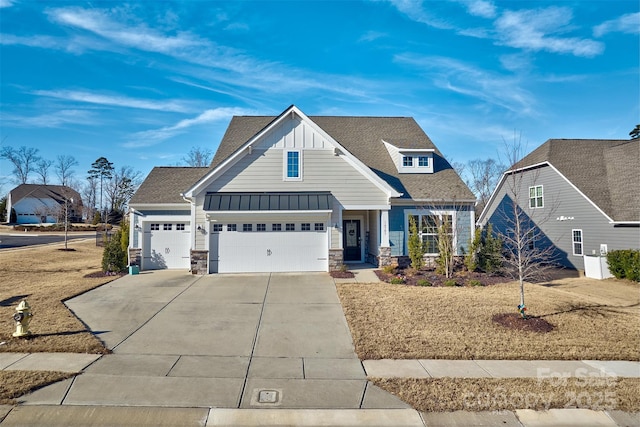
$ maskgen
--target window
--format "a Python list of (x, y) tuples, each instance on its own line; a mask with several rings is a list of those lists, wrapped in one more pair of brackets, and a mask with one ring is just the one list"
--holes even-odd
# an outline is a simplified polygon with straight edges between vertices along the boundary
[(427, 156), (419, 156), (418, 159), (418, 166), (421, 167), (428, 167), (429, 165), (429, 157)]
[(324, 223), (315, 223), (314, 226), (314, 230), (317, 231), (324, 231)]
[[(428, 213), (430, 214), (415, 215), (411, 215), (408, 217), (413, 217), (418, 225), (418, 232), (425, 247), (425, 254), (439, 254), (438, 241), (438, 231), (439, 227), (444, 227), (447, 236), (453, 240), (455, 237), (454, 232), (453, 215), (445, 213)], [(407, 224), (409, 224), (409, 218), (408, 219)]]
[(527, 233), (526, 241), (528, 250), (533, 250), (535, 247), (535, 234), (533, 230), (529, 230)]
[(176, 224), (176, 230), (179, 231), (185, 231), (185, 224)]
[(172, 229), (172, 224), (168, 224), (167, 223), (163, 224), (163, 230), (166, 231), (171, 231)]
[(282, 225), (280, 224), (272, 224), (272, 231), (281, 231), (282, 229)]
[(295, 224), (293, 223), (287, 223), (285, 227), (285, 230), (288, 231), (295, 231)]
[(301, 230), (304, 231), (310, 231), (310, 223), (302, 223), (301, 226)]
[(213, 225), (213, 232), (221, 232), (223, 229), (223, 225), (221, 224), (216, 224), (218, 223), (214, 224)]
[(252, 224), (243, 224), (243, 232), (251, 232), (252, 230)]
[(572, 230), (572, 237), (573, 255), (583, 255), (583, 243), (582, 230), (577, 229), (573, 229), (575, 230)]
[(402, 162), (403, 160), (403, 167), (412, 167), (413, 165), (413, 157), (409, 156), (404, 156)]
[(536, 186), (529, 187), (529, 204), (530, 208), (543, 208), (543, 185)]
[(151, 231), (156, 231), (160, 229), (158, 223), (152, 223), (150, 226)]
[(256, 229), (256, 231), (266, 231), (266, 224), (257, 224)]
[(227, 224), (227, 231), (235, 231), (233, 232), (237, 231), (237, 225), (235, 224)]
[(301, 171), (301, 151), (286, 151), (285, 154), (286, 155), (285, 162), (285, 180), (301, 180), (302, 176)]

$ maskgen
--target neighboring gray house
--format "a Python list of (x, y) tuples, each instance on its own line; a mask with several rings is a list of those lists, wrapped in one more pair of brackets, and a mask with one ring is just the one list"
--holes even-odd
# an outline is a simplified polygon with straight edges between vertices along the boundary
[(7, 199), (7, 218), (11, 223), (13, 218), (17, 224), (40, 224), (64, 222), (65, 202), (68, 202), (68, 213), (70, 222), (81, 222), (82, 201), (78, 192), (67, 186), (55, 185), (21, 184), (9, 192)]
[(209, 168), (154, 168), (131, 200), (131, 259), (145, 269), (170, 268), (190, 268), (195, 273), (289, 271), (328, 271), (336, 269), (344, 262), (371, 262), (384, 264), (407, 259), (408, 215), (419, 215), (422, 226), (420, 232), (426, 243), (435, 240), (434, 220), (444, 218), (453, 222), (457, 247), (466, 246), (475, 223), (473, 195), (414, 119), (404, 117), (309, 117), (292, 105), (278, 116), (247, 116), (233, 117)]
[(543, 236), (535, 244), (555, 246), (555, 261), (569, 268), (584, 269), (583, 255), (599, 254), (616, 249), (640, 249), (640, 144), (639, 140), (551, 139), (526, 156), (511, 170), (504, 173), (487, 205), (479, 217), (478, 223), (483, 226), (491, 222), (496, 230), (506, 232), (505, 212), (509, 212), (510, 188), (514, 174), (521, 178), (518, 205), (536, 224)]

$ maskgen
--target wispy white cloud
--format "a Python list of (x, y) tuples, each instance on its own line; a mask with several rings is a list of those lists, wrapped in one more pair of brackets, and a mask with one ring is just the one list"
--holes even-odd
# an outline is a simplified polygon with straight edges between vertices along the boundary
[(387, 34), (382, 32), (374, 31), (367, 31), (366, 33), (361, 36), (358, 40), (360, 42), (371, 42), (381, 38), (387, 36)]
[(86, 91), (68, 90), (35, 90), (30, 93), (40, 96), (48, 97), (70, 101), (128, 108), (175, 112), (187, 112), (191, 110), (184, 102), (171, 100), (165, 101), (132, 98), (123, 96), (94, 93)]
[(631, 34), (640, 34), (640, 12), (635, 13), (631, 13), (623, 15), (616, 19), (606, 21), (594, 28), (593, 33), (595, 37), (600, 37), (608, 33), (615, 32), (619, 32)]
[(604, 50), (604, 44), (593, 40), (575, 37), (562, 37), (554, 35), (565, 32), (572, 19), (572, 10), (566, 7), (549, 7), (544, 9), (509, 11), (505, 11), (495, 22), (495, 27), (498, 33), (498, 43), (512, 47), (533, 51), (545, 51), (563, 54), (572, 54), (576, 56), (591, 57), (601, 54)]
[(13, 6), (13, 1), (11, 0), (0, 0), (0, 8), (5, 8)]
[(483, 0), (475, 0), (466, 2), (468, 12), (473, 15), (485, 18), (494, 18), (496, 15), (496, 7), (491, 1)]
[(438, 29), (453, 29), (454, 27), (450, 23), (435, 16), (427, 11), (423, 4), (423, 0), (390, 0), (390, 3), (400, 12), (404, 14), (409, 18), (414, 21), (422, 23)]
[(182, 120), (173, 125), (134, 133), (131, 137), (129, 142), (122, 145), (127, 148), (134, 148), (151, 146), (182, 133), (195, 126), (219, 121), (223, 120), (227, 120), (234, 115), (242, 115), (250, 114), (248, 110), (237, 108), (232, 108), (220, 107), (222, 108), (210, 109), (205, 111), (196, 117)]
[(426, 76), (430, 77), (435, 85), (443, 89), (477, 99), (486, 105), (499, 107), (520, 115), (536, 115), (535, 107), (537, 103), (535, 97), (528, 91), (522, 87), (521, 82), (517, 77), (500, 75), (496, 73), (486, 71), (452, 58), (433, 56), (422, 56), (407, 54), (395, 56), (397, 62), (417, 67), (423, 69)]
[(3, 119), (17, 126), (35, 128), (58, 128), (68, 124), (77, 125), (94, 125), (97, 123), (95, 115), (91, 111), (70, 109), (63, 109), (35, 116), (18, 116), (8, 114), (4, 115)]

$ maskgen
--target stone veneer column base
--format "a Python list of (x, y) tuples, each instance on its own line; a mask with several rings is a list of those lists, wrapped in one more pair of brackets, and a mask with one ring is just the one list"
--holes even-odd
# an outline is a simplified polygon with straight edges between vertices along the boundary
[(208, 274), (208, 251), (204, 250), (191, 250), (190, 254), (191, 270), (192, 274), (203, 275)]
[(343, 255), (343, 249), (329, 249), (329, 271), (338, 271), (340, 270), (344, 260)]
[(130, 248), (128, 249), (129, 257), (129, 265), (135, 265), (140, 267), (141, 265), (141, 255), (142, 249), (140, 248)]
[(382, 267), (387, 266), (392, 264), (391, 249), (391, 247), (380, 247), (379, 250), (378, 263), (379, 267)]

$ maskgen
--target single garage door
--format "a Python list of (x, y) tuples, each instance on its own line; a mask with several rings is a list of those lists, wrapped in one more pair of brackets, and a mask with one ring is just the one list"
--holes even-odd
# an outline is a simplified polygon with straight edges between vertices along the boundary
[(190, 269), (190, 251), (189, 224), (184, 222), (144, 222), (144, 233), (142, 270), (165, 269)]
[(250, 222), (221, 224), (215, 223), (211, 225), (210, 242), (210, 273), (275, 272), (328, 271), (328, 237), (326, 220), (317, 221), (275, 222)]

